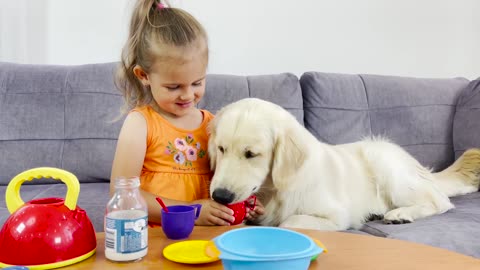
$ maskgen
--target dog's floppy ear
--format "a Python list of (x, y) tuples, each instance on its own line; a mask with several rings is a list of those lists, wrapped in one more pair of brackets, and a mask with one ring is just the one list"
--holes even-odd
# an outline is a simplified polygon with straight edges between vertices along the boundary
[(214, 171), (216, 167), (217, 150), (217, 146), (215, 142), (216, 138), (216, 132), (218, 124), (218, 120), (223, 113), (224, 115), (225, 107), (224, 107), (217, 111), (215, 118), (211, 121), (209, 123), (207, 127), (207, 132), (209, 136), (208, 145), (208, 153), (210, 161), (210, 167), (212, 171)]
[(214, 171), (216, 166), (217, 146), (215, 143), (216, 133), (216, 119), (214, 119), (208, 124), (207, 129), (207, 131), (209, 135), (208, 146), (208, 153), (210, 161), (210, 167), (212, 171)]
[(290, 178), (295, 176), (297, 170), (299, 170), (303, 164), (306, 158), (306, 149), (300, 137), (293, 128), (285, 130), (282, 133), (278, 135), (275, 144), (273, 154), (272, 177), (273, 183), (276, 188), (280, 190), (286, 190), (289, 185), (289, 181), (294, 180)]

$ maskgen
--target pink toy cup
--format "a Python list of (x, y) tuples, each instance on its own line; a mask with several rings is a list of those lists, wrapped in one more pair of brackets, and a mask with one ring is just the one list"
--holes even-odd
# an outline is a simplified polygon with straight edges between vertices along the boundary
[(248, 209), (253, 210), (254, 210), (256, 203), (256, 197), (255, 195), (251, 195), (247, 200), (240, 202), (226, 205), (226, 206), (234, 211), (234, 215), (235, 219), (234, 221), (229, 224), (231, 225), (236, 225), (241, 223), (245, 220), (247, 212)]

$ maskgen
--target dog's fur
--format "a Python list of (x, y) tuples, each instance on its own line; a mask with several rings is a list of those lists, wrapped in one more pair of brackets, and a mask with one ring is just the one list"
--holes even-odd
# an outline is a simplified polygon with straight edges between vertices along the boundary
[(259, 225), (278, 226), (330, 230), (358, 229), (367, 220), (377, 217), (382, 218), (387, 223), (408, 223), (420, 218), (443, 213), (454, 207), (448, 197), (477, 191), (479, 186), (480, 164), (480, 149), (469, 149), (453, 165), (438, 173), (433, 173), (422, 165), (399, 146), (382, 139), (371, 139), (348, 144), (330, 145), (320, 142), (310, 133), (288, 112), (279, 106), (263, 100), (249, 98), (228, 105), (220, 111), (210, 125), (209, 153), (212, 167), (215, 171), (211, 186), (212, 196), (215, 190), (223, 189), (232, 193), (232, 203), (247, 199), (252, 193), (256, 193), (265, 206), (265, 213), (256, 220)]

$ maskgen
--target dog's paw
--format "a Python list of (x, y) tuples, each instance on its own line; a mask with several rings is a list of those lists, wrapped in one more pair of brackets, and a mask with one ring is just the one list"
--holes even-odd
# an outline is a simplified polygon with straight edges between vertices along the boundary
[(382, 220), (384, 219), (384, 215), (382, 214), (369, 214), (366, 219), (367, 223), (369, 221)]
[(409, 223), (413, 222), (413, 219), (408, 212), (401, 208), (397, 208), (388, 212), (384, 215), (383, 222), (386, 224), (402, 224)]
[(280, 227), (295, 228), (307, 229), (324, 230), (332, 231), (345, 229), (348, 226), (340, 227), (335, 223), (331, 220), (326, 219), (308, 215), (294, 215), (289, 217), (280, 224)]
[(304, 228), (305, 224), (306, 226), (308, 222), (305, 222), (305, 219), (301, 216), (291, 216), (286, 220), (282, 222), (279, 226), (279, 227), (294, 228)]
[(402, 219), (400, 220), (388, 220), (384, 219), (383, 222), (385, 224), (402, 224), (411, 223), (412, 221)]

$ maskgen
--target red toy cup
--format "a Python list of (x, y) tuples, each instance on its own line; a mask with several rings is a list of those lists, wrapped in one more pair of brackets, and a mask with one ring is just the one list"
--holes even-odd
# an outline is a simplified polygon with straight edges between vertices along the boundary
[(254, 210), (256, 203), (256, 197), (255, 195), (251, 195), (247, 200), (237, 203), (232, 204), (228, 204), (227, 207), (233, 210), (235, 219), (234, 221), (229, 224), (231, 225), (236, 225), (241, 223), (245, 220), (247, 213), (248, 209), (253, 210)]

